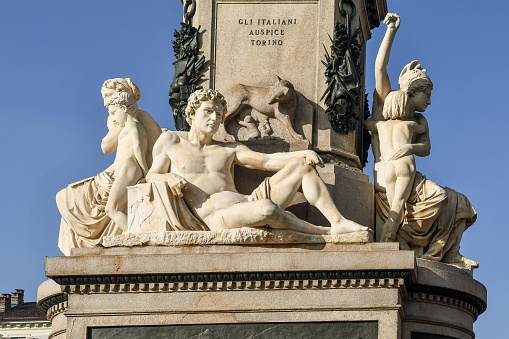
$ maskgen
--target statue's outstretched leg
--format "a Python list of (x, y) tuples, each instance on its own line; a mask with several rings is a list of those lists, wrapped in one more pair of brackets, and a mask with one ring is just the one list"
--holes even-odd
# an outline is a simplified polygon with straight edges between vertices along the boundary
[(331, 234), (341, 234), (368, 230), (369, 229), (343, 217), (335, 205), (324, 183), (312, 165), (307, 164), (305, 158), (290, 161), (282, 170), (278, 172), (269, 179), (270, 185), (270, 199), (284, 210), (288, 206), (301, 185), (304, 195), (310, 204), (318, 208), (323, 215), (328, 219), (331, 224)]
[(301, 233), (325, 235), (331, 233), (328, 227), (317, 226), (300, 219), (293, 214), (283, 209), (269, 199), (262, 199), (260, 200), (238, 203), (219, 211), (215, 212), (206, 222), (212, 230), (221, 229), (228, 229), (246, 227), (262, 227), (267, 225), (272, 228), (293, 230)]

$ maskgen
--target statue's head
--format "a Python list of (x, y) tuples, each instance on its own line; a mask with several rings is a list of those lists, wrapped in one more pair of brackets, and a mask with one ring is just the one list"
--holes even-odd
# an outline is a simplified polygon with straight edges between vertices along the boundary
[(141, 95), (140, 91), (137, 85), (134, 84), (130, 78), (116, 78), (110, 79), (105, 81), (102, 86), (101, 91), (103, 98), (105, 107), (109, 101), (110, 97), (115, 94), (120, 92), (124, 92), (130, 94), (136, 101), (140, 99)]
[(134, 117), (138, 117), (138, 107), (137, 103), (135, 99), (131, 94), (124, 92), (118, 92), (110, 97), (109, 101), (105, 106), (107, 107), (110, 115), (109, 119), (113, 119), (113, 122), (122, 126), (124, 126), (127, 119), (127, 115), (130, 115)]
[(196, 91), (189, 96), (187, 106), (185, 111), (186, 115), (186, 120), (190, 126), (192, 123), (191, 118), (195, 115), (196, 111), (201, 107), (203, 102), (210, 102), (222, 105), (223, 111), (222, 119), (221, 123), (223, 123), (227, 112), (227, 104), (223, 95), (217, 91), (210, 89), (207, 90), (203, 89)]
[(403, 91), (407, 94), (409, 103), (416, 111), (423, 112), (431, 102), (430, 100), (431, 92), (433, 88), (433, 83), (426, 73), (426, 69), (423, 69), (416, 59), (403, 68), (398, 81), (400, 91)]
[(392, 119), (392, 120), (401, 118), (409, 113), (407, 101), (408, 97), (407, 93), (403, 91), (399, 90), (395, 90), (390, 92), (385, 99), (382, 113), (383, 117), (387, 120)]

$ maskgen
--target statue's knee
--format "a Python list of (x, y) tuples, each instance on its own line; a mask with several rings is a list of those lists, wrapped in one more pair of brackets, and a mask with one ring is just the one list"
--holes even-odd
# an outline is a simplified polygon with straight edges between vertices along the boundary
[(289, 162), (288, 166), (296, 171), (298, 171), (304, 173), (314, 170), (314, 168), (313, 166), (308, 164), (305, 158), (302, 157), (302, 158), (293, 159), (293, 160)]
[(268, 199), (262, 199), (257, 202), (259, 210), (259, 213), (263, 216), (267, 218), (279, 216), (280, 212), (280, 207), (272, 201)]
[(105, 211), (106, 215), (107, 215), (111, 218), (112, 215), (116, 212), (116, 208), (112, 205), (114, 204), (108, 202), (105, 207)]

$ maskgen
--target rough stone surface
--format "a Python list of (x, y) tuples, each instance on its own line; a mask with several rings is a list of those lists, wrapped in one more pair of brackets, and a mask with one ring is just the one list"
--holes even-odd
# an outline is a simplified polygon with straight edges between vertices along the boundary
[(368, 243), (364, 244), (341, 244), (323, 243), (321, 244), (239, 245), (170, 246), (166, 247), (127, 247), (76, 249), (80, 254), (67, 257), (52, 257), (46, 259), (46, 273), (47, 277), (66, 276), (124, 274), (129, 275), (152, 274), (176, 274), (194, 272), (260, 272), (293, 270), (297, 271), (372, 270), (415, 270), (415, 259), (412, 251), (399, 251), (395, 244), (388, 248), (385, 244)]
[(136, 234), (125, 233), (121, 235), (106, 237), (103, 242), (103, 247), (110, 247), (125, 246), (129, 247), (138, 246), (175, 246), (237, 244), (271, 244), (294, 243), (365, 243), (373, 241), (373, 237), (371, 233), (366, 231), (350, 233), (338, 235), (312, 235), (289, 231), (268, 229), (242, 228), (238, 229), (215, 231), (185, 231), (150, 233), (134, 233)]

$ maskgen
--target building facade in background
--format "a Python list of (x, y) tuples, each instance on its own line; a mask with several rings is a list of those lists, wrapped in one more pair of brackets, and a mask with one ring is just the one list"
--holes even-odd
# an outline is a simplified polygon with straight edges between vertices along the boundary
[(41, 312), (37, 308), (37, 302), (24, 302), (24, 290), (20, 289), (16, 289), (14, 293), (10, 294), (3, 294), (0, 298), (0, 339), (47, 339), (51, 331), (51, 324)]

